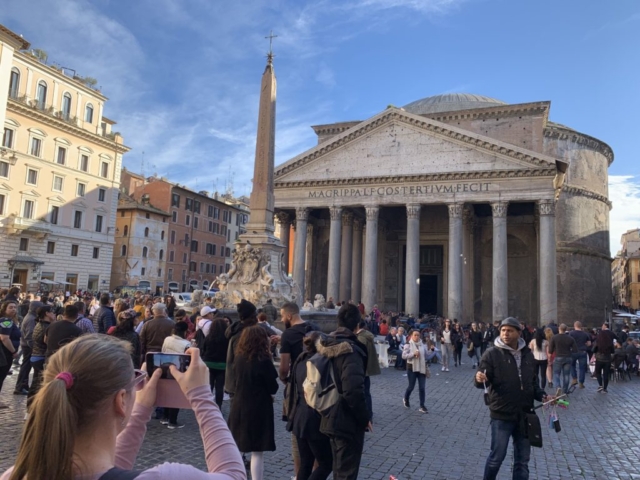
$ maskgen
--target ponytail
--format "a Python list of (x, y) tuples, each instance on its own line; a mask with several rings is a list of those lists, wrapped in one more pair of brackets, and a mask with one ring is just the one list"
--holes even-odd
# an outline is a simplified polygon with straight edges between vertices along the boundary
[(127, 386), (133, 377), (133, 368), (130, 352), (131, 348), (129, 343), (104, 335), (84, 335), (64, 346), (51, 357), (44, 372), (42, 387), (34, 398), (23, 433), (18, 454), (10, 480), (69, 480), (78, 475), (93, 474), (97, 472), (78, 472), (78, 459), (74, 459), (74, 448), (78, 434), (96, 428), (96, 420), (109, 402), (113, 402), (113, 395)]

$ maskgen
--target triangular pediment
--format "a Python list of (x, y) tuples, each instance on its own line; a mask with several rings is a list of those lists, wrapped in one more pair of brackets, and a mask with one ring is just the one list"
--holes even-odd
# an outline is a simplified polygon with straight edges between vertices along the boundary
[(405, 177), (446, 174), (454, 175), (517, 172), (523, 174), (528, 171), (555, 171), (557, 160), (551, 157), (427, 118), (411, 114), (395, 108), (390, 108), (366, 121), (358, 124), (344, 132), (277, 167), (275, 173), (275, 183), (283, 183), (333, 180), (340, 181), (356, 178)]
[(66, 200), (62, 197), (58, 195), (53, 195), (55, 196), (48, 197), (48, 199), (50, 202), (59, 203), (66, 203)]

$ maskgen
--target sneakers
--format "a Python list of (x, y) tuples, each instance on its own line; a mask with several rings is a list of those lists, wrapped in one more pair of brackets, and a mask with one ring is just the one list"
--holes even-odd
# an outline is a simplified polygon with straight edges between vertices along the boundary
[(185, 425), (186, 424), (182, 424), (178, 423), (174, 424), (169, 423), (168, 426), (169, 429), (179, 429), (184, 427)]
[(605, 393), (605, 394), (609, 392), (605, 389), (603, 389), (602, 388), (601, 393)]
[(580, 389), (584, 389), (585, 388), (584, 383), (579, 383), (579, 387)]
[(600, 392), (604, 390), (604, 388), (605, 387), (599, 386), (597, 390), (597, 392)]
[(575, 385), (579, 384), (578, 383), (577, 379), (573, 379), (571, 383), (572, 386)]
[(424, 407), (420, 407), (419, 412), (424, 414), (428, 414), (428, 412), (427, 408), (423, 406)]
[(444, 365), (441, 370), (444, 372), (445, 370), (446, 372)]
[(447, 368), (446, 367), (445, 372), (449, 372), (449, 368)]
[(403, 404), (405, 408), (410, 408), (410, 404), (408, 400), (404, 398), (403, 399)]
[(169, 424), (169, 420), (165, 418), (164, 418), (160, 420), (160, 423), (163, 425), (167, 425)]

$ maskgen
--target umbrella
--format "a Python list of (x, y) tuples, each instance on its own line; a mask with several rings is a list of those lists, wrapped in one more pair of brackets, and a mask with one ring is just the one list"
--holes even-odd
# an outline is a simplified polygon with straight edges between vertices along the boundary
[(40, 283), (42, 283), (46, 285), (53, 285), (57, 284), (56, 282), (48, 279), (41, 279)]

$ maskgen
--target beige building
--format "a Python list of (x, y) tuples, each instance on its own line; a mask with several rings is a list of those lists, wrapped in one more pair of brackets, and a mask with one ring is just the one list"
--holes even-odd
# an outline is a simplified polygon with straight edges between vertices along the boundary
[(436, 313), (467, 322), (501, 320), (511, 314), (531, 324), (580, 320), (590, 325), (599, 324), (611, 308), (609, 230), (608, 169), (614, 154), (606, 143), (550, 120), (551, 101), (511, 104), (480, 95), (448, 94), (420, 99), (401, 108), (389, 108), (365, 120), (315, 126), (319, 144), (275, 168), (275, 207), (296, 222), (292, 276), (309, 300), (319, 293), (339, 301), (363, 301), (367, 311), (376, 303), (382, 309), (412, 313)]
[[(220, 195), (216, 192), (213, 196), (232, 208), (230, 211), (230, 223), (228, 223), (227, 238), (226, 248), (231, 252), (236, 248), (236, 242), (242, 234), (246, 233), (246, 225), (248, 222), (250, 213), (249, 200), (246, 196), (236, 197), (229, 195)], [(227, 261), (225, 265), (225, 271), (228, 271), (230, 267), (230, 256), (227, 256)]]
[(640, 310), (640, 229), (632, 229), (623, 234), (621, 238), (622, 250), (617, 254), (612, 263), (612, 279), (614, 302), (618, 306), (622, 306), (634, 310)]
[(111, 289), (117, 289), (123, 286), (135, 287), (140, 290), (158, 294), (162, 294), (165, 289), (164, 279), (167, 253), (168, 227), (167, 219), (170, 217), (169, 213), (154, 207), (150, 202), (148, 195), (142, 195), (140, 203), (121, 192), (119, 201), (116, 220), (115, 243), (111, 275)]
[(107, 97), (91, 86), (94, 81), (76, 76), (46, 63), (46, 54), (41, 51), (29, 51), (29, 42), (0, 25), (0, 123), (4, 126), (0, 159), (0, 234), (3, 240), (0, 246), (0, 284), (4, 286), (14, 283), (22, 284), (24, 289), (34, 290), (44, 285), (64, 285), (69, 292), (76, 289), (107, 290), (109, 285), (122, 155), (129, 150), (118, 133), (111, 130), (114, 122), (102, 116)]

